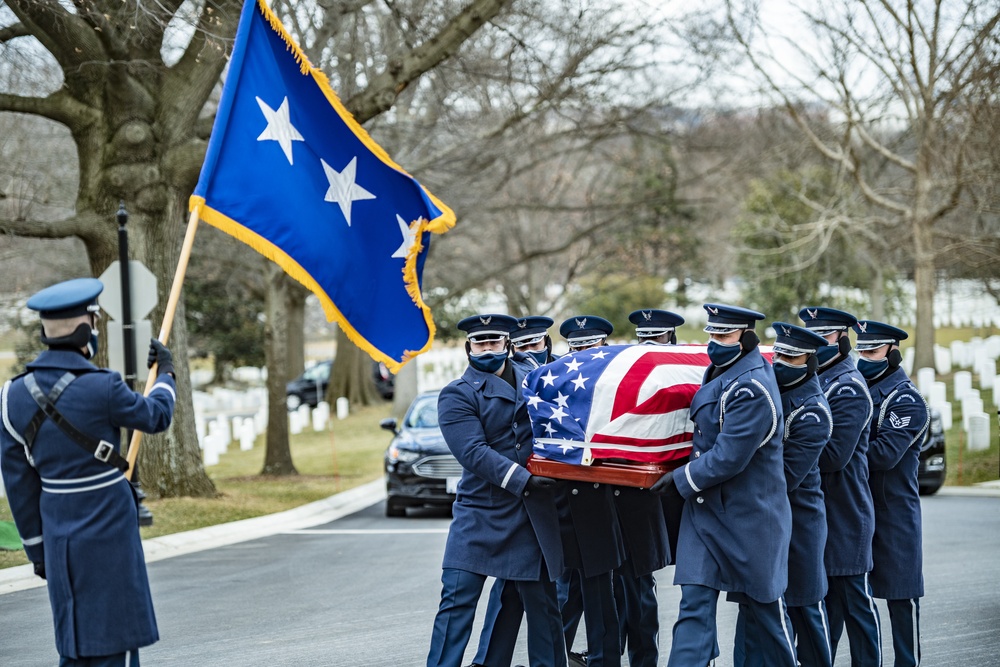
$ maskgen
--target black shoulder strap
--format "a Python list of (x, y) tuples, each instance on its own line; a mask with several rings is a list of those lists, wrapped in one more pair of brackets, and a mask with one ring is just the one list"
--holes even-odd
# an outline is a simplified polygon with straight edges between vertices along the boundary
[(56, 409), (55, 403), (69, 384), (77, 378), (73, 373), (67, 371), (56, 383), (47, 396), (41, 391), (32, 373), (25, 376), (24, 383), (39, 408), (28, 424), (24, 435), (27, 448), (31, 448), (41, 426), (46, 417), (52, 420), (70, 439), (99, 460), (125, 472), (129, 467), (127, 460), (119, 454), (113, 444), (87, 435), (78, 429)]

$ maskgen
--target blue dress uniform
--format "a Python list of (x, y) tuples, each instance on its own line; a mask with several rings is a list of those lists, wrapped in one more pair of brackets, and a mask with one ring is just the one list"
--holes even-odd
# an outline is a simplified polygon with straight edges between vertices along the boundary
[[(528, 619), (528, 649), (532, 665), (563, 667), (567, 663), (553, 580), (564, 571), (557, 517), (551, 492), (528, 490), (530, 474), (524, 466), (531, 451), (532, 436), (525, 403), (518, 388), (525, 372), (508, 362), (512, 384), (492, 372), (476, 369), (476, 357), (470, 357), (470, 366), (461, 378), (444, 387), (439, 396), (439, 422), (447, 444), (463, 467), (443, 560), (441, 603), (435, 621), (427, 665), (460, 666), (471, 633), (477, 602), (487, 575), (505, 579), (516, 585)], [(471, 336), (496, 334), (506, 339), (514, 318), (500, 315), (468, 317), (457, 325)]]
[(871, 576), (872, 591), (875, 597), (887, 599), (889, 609), (896, 667), (909, 667), (919, 664), (919, 598), (923, 596), (921, 511), (917, 478), (918, 461), (920, 446), (929, 423), (929, 413), (924, 399), (899, 365), (901, 358), (895, 346), (908, 337), (906, 332), (886, 324), (860, 320), (856, 325), (859, 352), (888, 346), (887, 355), (878, 361), (859, 359), (859, 368), (869, 381), (874, 409), (869, 439), (868, 460), (871, 473), (869, 481), (875, 508), (875, 529), (873, 541), (874, 567)]
[[(614, 570), (620, 567), (625, 557), (623, 541), (613, 498), (613, 487), (603, 484), (569, 481), (562, 484), (557, 496), (561, 535), (568, 572), (559, 580), (559, 593), (567, 649), (572, 648), (581, 616), (585, 621), (587, 640), (587, 667), (617, 667), (621, 660), (620, 628), (613, 581)], [(560, 335), (566, 339), (571, 351), (604, 345), (614, 326), (604, 318), (588, 315), (569, 317), (560, 326)]]
[(827, 513), (828, 536), (824, 559), (828, 578), (829, 590), (825, 601), (828, 615), (832, 651), (835, 658), (840, 638), (846, 626), (853, 665), (881, 665), (881, 633), (878, 611), (872, 596), (868, 575), (872, 568), (871, 545), (875, 521), (871, 494), (868, 484), (868, 437), (872, 414), (872, 406), (867, 384), (849, 355), (850, 345), (847, 332), (857, 321), (853, 315), (836, 309), (810, 306), (800, 310), (799, 315), (808, 329), (820, 335), (837, 332), (839, 341), (818, 350), (817, 355), (820, 365), (819, 380), (833, 416), (833, 433), (820, 458), (820, 472)]
[[(683, 504), (679, 496), (659, 497), (646, 490), (629, 487), (621, 487), (614, 490), (615, 504), (624, 542), (626, 561), (615, 573), (615, 592), (621, 631), (621, 641), (623, 653), (627, 646), (630, 667), (656, 667), (659, 655), (658, 643), (659, 621), (654, 572), (672, 563), (672, 554), (663, 504), (671, 503), (677, 506), (674, 512), (678, 517)], [(675, 328), (684, 323), (684, 318), (670, 311), (654, 309), (641, 309), (631, 312), (628, 320), (635, 325), (637, 338), (644, 344), (676, 344)]]
[[(824, 600), (827, 590), (827, 579), (823, 560), (827, 534), (826, 511), (820, 480), (818, 460), (832, 433), (832, 416), (815, 374), (815, 362), (810, 358), (804, 365), (790, 365), (782, 357), (812, 356), (818, 348), (826, 345), (825, 339), (803, 328), (776, 321), (772, 326), (777, 334), (773, 367), (780, 391), (785, 427), (783, 446), (783, 463), (792, 515), (792, 530), (788, 561), (788, 584), (784, 596), (795, 637), (797, 658), (801, 667), (831, 667), (832, 660)], [(746, 606), (741, 604), (736, 641), (736, 667), (765, 665), (756, 646), (755, 627), (747, 622)], [(741, 655), (741, 631), (745, 638), (742, 643), (745, 648)]]
[[(159, 640), (138, 526), (137, 503), (132, 486), (120, 470), (97, 458), (47, 417), (30, 434), (29, 426), (39, 409), (29, 390), (32, 382), (47, 396), (61, 380), (65, 386), (53, 405), (65, 420), (87, 437), (111, 444), (117, 453), (121, 428), (154, 433), (169, 428), (175, 401), (175, 381), (166, 373), (159, 375), (148, 398), (131, 391), (116, 372), (93, 366), (81, 352), (79, 343), (90, 338), (92, 323), (61, 339), (42, 338), (51, 347), (27, 365), (27, 372), (6, 383), (0, 395), (0, 454), (11, 511), (29, 558), (40, 572), (43, 563), (55, 628), (56, 647), (63, 665), (138, 665), (137, 649)], [(44, 320), (55, 321), (79, 317), (79, 306), (96, 313), (96, 298), (103, 287), (96, 279), (79, 279), (50, 287), (31, 298), (27, 306), (40, 311)]]
[(796, 665), (781, 596), (787, 585), (788, 546), (791, 532), (791, 514), (784, 477), (781, 445), (784, 428), (777, 386), (770, 367), (757, 348), (753, 325), (764, 315), (738, 307), (707, 304), (709, 333), (726, 334), (743, 329), (737, 348), (712, 340), (708, 350), (714, 364), (707, 369), (703, 383), (694, 397), (690, 410), (695, 425), (690, 462), (658, 481), (655, 490), (662, 492), (672, 483), (686, 500), (681, 521), (674, 581), (683, 591), (668, 664), (673, 667), (701, 667), (718, 655), (716, 612), (719, 590), (743, 594), (760, 629), (761, 647), (768, 665)]
[[(511, 663), (524, 611), (516, 586), (503, 579), (496, 579), (491, 589), (476, 654), (472, 665), (507, 665)], [(510, 333), (510, 340), (514, 351), (511, 357), (514, 364), (521, 366), (526, 373), (554, 360), (547, 331), (555, 322), (546, 316), (528, 316), (517, 319)], [(541, 350), (530, 350), (526, 347), (545, 341), (545, 347)]]

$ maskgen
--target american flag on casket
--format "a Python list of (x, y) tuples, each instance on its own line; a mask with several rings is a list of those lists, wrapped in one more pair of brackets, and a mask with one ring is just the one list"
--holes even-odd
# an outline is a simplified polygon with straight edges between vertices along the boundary
[(527, 403), (534, 437), (534, 454), (558, 462), (579, 465), (591, 465), (609, 458), (642, 463), (663, 463), (686, 460), (690, 454), (694, 425), (689, 419), (689, 407), (710, 362), (704, 345), (620, 345), (599, 347), (571, 353), (532, 371), (525, 379), (522, 390)]

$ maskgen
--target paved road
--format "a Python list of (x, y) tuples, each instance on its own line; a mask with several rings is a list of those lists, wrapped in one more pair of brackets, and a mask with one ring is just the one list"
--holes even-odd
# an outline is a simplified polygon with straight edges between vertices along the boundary
[[(197, 667), (202, 665), (359, 667), (383, 665), (398, 667), (423, 665), (439, 593), (440, 562), (448, 523), (448, 517), (428, 511), (405, 519), (386, 519), (381, 502), (337, 521), (311, 529), (293, 531), (151, 563), (149, 569), (162, 640), (141, 652), (144, 665)], [(925, 573), (927, 593), (922, 605), (924, 665), (1000, 665), (1000, 498), (937, 496), (924, 500), (925, 540)], [(45, 587), (0, 595), (0, 665), (47, 666), (57, 664)], [(669, 568), (660, 574), (661, 625), (669, 630), (679, 599)], [(730, 667), (735, 605), (721, 603), (719, 616), (722, 653), (717, 666)], [(891, 641), (885, 641), (886, 665), (891, 665)], [(661, 646), (669, 647), (669, 632), (661, 636)], [(837, 667), (850, 663), (843, 654)]]

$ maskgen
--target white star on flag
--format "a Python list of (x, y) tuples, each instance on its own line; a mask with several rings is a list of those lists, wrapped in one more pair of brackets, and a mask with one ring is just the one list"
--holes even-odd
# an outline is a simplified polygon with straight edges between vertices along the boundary
[(576, 379), (572, 380), (574, 387), (574, 391), (581, 389), (585, 389), (585, 383), (589, 378), (582, 377), (582, 372)]
[(568, 408), (568, 396), (564, 395), (560, 392), (557, 392), (557, 396), (553, 399), (556, 404), (563, 408)]
[(600, 351), (592, 355), (591, 359), (603, 359), (608, 354), (604, 351)]
[(558, 378), (552, 374), (551, 369), (548, 369), (547, 374), (540, 378), (543, 382), (543, 386), (553, 386), (555, 380)]
[(550, 422), (546, 422), (543, 426), (548, 435), (553, 435), (556, 431), (556, 429), (554, 428)]
[(401, 258), (406, 259), (407, 255), (416, 241), (417, 229), (411, 230), (410, 227), (398, 213), (396, 216), (402, 236), (402, 242), (398, 249), (392, 254), (391, 258)]
[(375, 199), (375, 196), (356, 183), (356, 167), (357, 157), (354, 157), (342, 171), (338, 172), (321, 159), (321, 162), (329, 182), (329, 188), (324, 198), (326, 201), (338, 203), (349, 227), (351, 223), (351, 209), (353, 201)]
[(544, 401), (537, 395), (532, 395), (527, 401), (529, 406), (534, 407)]
[(304, 141), (303, 137), (291, 123), (287, 95), (277, 110), (272, 109), (259, 97), (255, 98), (267, 122), (267, 126), (258, 137), (257, 141), (273, 140), (278, 142), (290, 165), (293, 165), (292, 141)]
[(556, 407), (552, 412), (550, 419), (557, 420), (561, 425), (561, 418), (570, 416), (560, 407)]
[(570, 372), (576, 372), (583, 363), (575, 359), (573, 359), (566, 364), (567, 367)]

